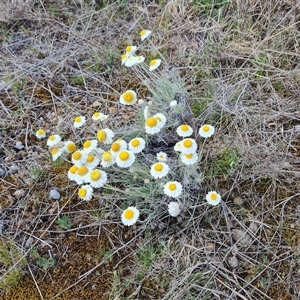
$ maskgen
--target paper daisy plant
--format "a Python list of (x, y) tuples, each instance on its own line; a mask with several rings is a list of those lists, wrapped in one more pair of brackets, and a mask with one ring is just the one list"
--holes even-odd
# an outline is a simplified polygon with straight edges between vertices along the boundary
[(135, 91), (131, 90), (128, 90), (124, 92), (120, 97), (120, 99), (119, 99), (121, 104), (128, 105), (132, 105), (136, 103), (137, 101), (137, 95)]
[(111, 146), (110, 151), (113, 155), (117, 155), (120, 151), (125, 150), (126, 150), (127, 146), (127, 144), (125, 140), (119, 139), (115, 141)]
[(92, 199), (93, 195), (93, 188), (89, 185), (84, 185), (79, 188), (78, 193), (79, 198), (85, 201), (90, 201)]
[(124, 225), (129, 226), (130, 226), (136, 223), (139, 217), (139, 210), (135, 207), (128, 207), (128, 208), (124, 210), (121, 216), (121, 220)]
[(182, 186), (180, 182), (174, 181), (168, 181), (164, 186), (164, 192), (167, 196), (175, 198), (179, 196), (182, 192)]
[(119, 152), (117, 156), (116, 157), (116, 163), (119, 167), (123, 168), (127, 168), (131, 166), (134, 162), (135, 160), (135, 156), (133, 152), (126, 150), (122, 150), (124, 151)]
[(49, 137), (47, 141), (47, 146), (51, 147), (57, 144), (61, 141), (61, 139), (60, 135), (53, 135), (49, 136)]
[(205, 138), (210, 137), (214, 134), (215, 130), (214, 126), (205, 124), (206, 125), (201, 126), (198, 133), (199, 133), (200, 136)]
[(56, 148), (52, 148), (51, 153), (53, 161), (55, 161), (63, 154), (64, 150), (64, 148), (62, 148), (54, 147)]
[(194, 153), (197, 149), (197, 145), (195, 140), (191, 138), (187, 138), (183, 140), (182, 140), (178, 146), (179, 146), (180, 151), (184, 154)]
[(168, 206), (168, 211), (171, 216), (174, 217), (178, 216), (180, 213), (181, 212), (180, 205), (178, 202), (173, 202), (173, 201), (169, 203)]
[(94, 121), (98, 121), (98, 120), (102, 122), (103, 121), (107, 119), (108, 117), (109, 116), (99, 112), (95, 112), (92, 117), (92, 118)]
[(161, 62), (161, 59), (153, 59), (155, 60), (151, 60), (149, 64), (149, 71), (152, 71), (156, 69), (160, 66)]
[(183, 164), (184, 163), (186, 165), (192, 165), (196, 163), (198, 159), (198, 154), (195, 152), (191, 153), (186, 153), (188, 154), (181, 153), (180, 158)]
[(76, 151), (72, 154), (71, 159), (73, 164), (77, 166), (79, 166), (83, 164), (82, 160), (84, 155), (82, 152), (83, 151)]
[(156, 179), (165, 177), (168, 173), (169, 171), (169, 167), (166, 163), (162, 162), (157, 162), (159, 163), (156, 163), (151, 166), (150, 173), (152, 176), (152, 177), (156, 178)]
[(186, 124), (181, 124), (183, 125), (178, 126), (176, 130), (176, 132), (179, 136), (183, 137), (187, 137), (192, 135), (193, 131), (193, 130), (190, 126)]
[(96, 167), (97, 167), (100, 162), (100, 159), (93, 154), (90, 153), (90, 154), (83, 156), (82, 160), (81, 160), (83, 164), (84, 165), (91, 169), (92, 169)]
[(68, 176), (67, 174), (69, 180), (70, 180), (74, 181), (76, 177), (77, 169), (78, 171), (78, 166), (75, 166), (75, 165), (71, 167), (70, 168), (68, 172)]
[(149, 37), (152, 32), (152, 31), (144, 29), (140, 31), (141, 42), (142, 41), (143, 41), (147, 38)]
[(166, 122), (166, 118), (163, 114), (159, 113), (151, 117), (147, 118), (145, 122), (145, 129), (146, 133), (151, 134), (155, 134), (161, 131)]
[(134, 55), (137, 49), (137, 46), (134, 46), (130, 45), (126, 47), (125, 50), (127, 56), (129, 57)]
[(98, 169), (94, 169), (89, 172), (89, 182), (92, 187), (97, 188), (103, 187), (106, 183), (107, 181), (107, 176), (106, 172)]
[(64, 150), (65, 152), (71, 154), (69, 153), (73, 153), (75, 152), (77, 147), (76, 146), (74, 142), (72, 141), (66, 141), (64, 144)]
[(114, 157), (110, 151), (106, 151), (102, 153), (101, 158), (101, 163), (100, 163), (102, 167), (107, 168), (111, 166), (115, 163), (115, 155)]
[(145, 144), (146, 144), (144, 139), (142, 138), (137, 137), (137, 138), (132, 139), (128, 144), (128, 146), (129, 150), (133, 152), (134, 153), (138, 153), (143, 152), (141, 151), (145, 148)]
[(98, 144), (97, 140), (87, 140), (83, 143), (83, 147), (82, 152), (84, 154), (88, 154), (97, 148), (97, 144)]
[(83, 126), (84, 125), (86, 121), (86, 117), (82, 116), (78, 116), (74, 118), (74, 124), (73, 124), (75, 128), (79, 128)]
[(90, 171), (90, 169), (86, 166), (78, 166), (78, 168), (76, 172), (76, 177), (75, 175), (74, 179), (78, 185), (79, 184), (80, 184), (88, 182), (89, 178), (88, 175)]
[(46, 133), (44, 129), (38, 129), (35, 134), (38, 139), (41, 139), (46, 137)]
[(219, 204), (221, 200), (221, 195), (219, 194), (215, 191), (211, 191), (207, 193), (205, 199), (206, 197), (207, 202), (212, 205), (214, 206)]
[(97, 132), (97, 137), (98, 141), (103, 143), (106, 144), (111, 144), (113, 142), (113, 138), (115, 135), (113, 131), (108, 128), (104, 128), (106, 129), (102, 129)]

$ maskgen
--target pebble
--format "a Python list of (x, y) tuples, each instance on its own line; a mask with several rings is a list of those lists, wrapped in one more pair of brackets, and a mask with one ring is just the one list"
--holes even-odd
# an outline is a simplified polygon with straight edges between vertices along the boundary
[(9, 169), (9, 173), (13, 174), (18, 172), (18, 168), (17, 165), (14, 164), (10, 166)]
[(54, 200), (59, 200), (61, 196), (59, 192), (55, 189), (51, 189), (53, 190), (50, 190), (50, 197)]
[(4, 169), (0, 168), (0, 177), (4, 176), (6, 172), (5, 171)]
[(15, 145), (15, 148), (19, 150), (23, 149), (24, 147), (25, 146), (21, 143), (23, 142), (17, 141)]
[(234, 256), (230, 258), (228, 262), (231, 267), (233, 268), (237, 268), (238, 266), (238, 261), (236, 257)]

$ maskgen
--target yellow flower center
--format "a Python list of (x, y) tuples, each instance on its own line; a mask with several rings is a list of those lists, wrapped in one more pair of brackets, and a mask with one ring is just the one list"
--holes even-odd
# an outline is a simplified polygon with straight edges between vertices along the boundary
[(87, 193), (87, 190), (84, 188), (80, 188), (78, 192), (78, 195), (81, 197), (85, 197)]
[(100, 179), (101, 177), (101, 171), (99, 170), (95, 170), (91, 171), (90, 175), (90, 179), (94, 181), (96, 181)]
[(124, 53), (121, 57), (122, 62), (123, 61), (127, 59), (127, 55), (125, 54)]
[(129, 158), (129, 153), (127, 151), (123, 151), (121, 152), (120, 152), (119, 156), (120, 160), (125, 161), (127, 161)]
[(131, 142), (132, 147), (138, 147), (140, 145), (140, 141), (137, 139), (133, 139)]
[(150, 66), (155, 66), (157, 62), (156, 60), (151, 60), (150, 62)]
[(186, 132), (187, 131), (189, 130), (189, 126), (185, 124), (184, 125), (180, 125), (182, 126), (180, 127), (182, 131)]
[(116, 142), (112, 144), (111, 149), (111, 150), (115, 152), (119, 151), (121, 147), (120, 143)]
[(104, 142), (106, 139), (107, 134), (106, 134), (105, 130), (100, 130), (99, 132), (98, 130), (97, 137), (100, 142)]
[(45, 133), (46, 132), (42, 129), (39, 129), (37, 132), (38, 135), (41, 135)]
[(163, 170), (163, 165), (160, 163), (156, 163), (154, 166), (154, 170), (158, 172), (159, 172)]
[(75, 160), (80, 160), (82, 156), (83, 155), (79, 152), (75, 152), (74, 154), (73, 152), (72, 158)]
[(50, 142), (51, 141), (54, 141), (55, 140), (55, 136), (53, 135), (49, 137)]
[(88, 155), (86, 159), (86, 162), (91, 163), (94, 161), (95, 157), (92, 155)]
[(185, 154), (185, 156), (188, 160), (189, 159), (193, 158), (193, 155), (195, 154), (191, 153), (189, 154)]
[(69, 171), (71, 172), (69, 173), (75, 174), (77, 172), (78, 168), (77, 166), (72, 166)]
[(156, 126), (158, 121), (157, 120), (156, 118), (152, 117), (151, 117), (146, 120), (146, 124), (147, 126), (152, 128)]
[(93, 115), (94, 118), (98, 118), (100, 115), (101, 114), (97, 112), (96, 111)]
[(191, 140), (184, 140), (183, 143), (184, 147), (189, 148), (193, 145), (193, 144)]
[(143, 29), (140, 33), (141, 36), (144, 36), (147, 32), (147, 30)]
[(72, 142), (73, 143), (68, 143), (67, 146), (67, 150), (71, 152), (74, 152), (76, 149), (76, 145)]
[(93, 143), (89, 140), (88, 140), (84, 142), (83, 147), (85, 149), (90, 148), (92, 144)]
[(176, 186), (177, 188), (176, 184), (172, 183), (170, 184), (169, 185), (169, 189), (172, 191), (176, 190)]
[(51, 152), (52, 155), (54, 155), (58, 153), (60, 149), (61, 148), (53, 148)]
[(112, 160), (113, 158), (111, 153), (109, 152), (104, 152), (102, 155), (102, 159), (107, 162), (113, 161)]
[(79, 116), (75, 118), (75, 122), (78, 123), (82, 122), (81, 121), (81, 117)]
[(135, 98), (133, 93), (129, 91), (125, 91), (127, 92), (123, 93), (122, 98), (123, 98), (125, 102), (130, 103), (135, 100), (133, 99)]
[(77, 173), (79, 176), (83, 176), (87, 174), (89, 170), (88, 169), (86, 166), (82, 166), (78, 168)]
[(216, 193), (212, 193), (210, 196), (211, 200), (215, 201), (216, 199), (217, 201), (217, 194)]
[(126, 219), (132, 219), (134, 216), (134, 211), (130, 209), (127, 209), (126, 211), (125, 209), (124, 216)]
[(132, 46), (127, 46), (125, 50), (127, 52), (131, 52), (132, 50)]
[(208, 125), (203, 125), (203, 127), (202, 128), (204, 132), (208, 132), (210, 130), (210, 126)]

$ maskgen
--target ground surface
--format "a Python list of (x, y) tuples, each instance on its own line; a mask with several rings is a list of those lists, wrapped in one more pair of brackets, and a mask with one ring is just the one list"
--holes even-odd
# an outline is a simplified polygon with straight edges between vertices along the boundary
[[(3, 299), (272, 299), (297, 300), (300, 294), (299, 258), (300, 254), (299, 216), (300, 184), (300, 77), (299, 72), (300, 8), (296, 1), (275, 0), (255, 1), (122, 1), (48, 1), (13, 2), (4, 6), (0, 26), (0, 169), (1, 242), (0, 255)], [(126, 175), (95, 195), (90, 202), (80, 201), (77, 196), (78, 186), (69, 181), (66, 174), (71, 165), (68, 161), (52, 162), (45, 141), (35, 138), (35, 131), (42, 126), (48, 134), (60, 133), (67, 139), (82, 141), (86, 136), (72, 127), (74, 117), (79, 114), (91, 116), (96, 109), (109, 115), (106, 125), (114, 129), (119, 137), (129, 136), (139, 118), (135, 109), (123, 107), (118, 101), (121, 92), (133, 88), (145, 102), (157, 100), (134, 72), (121, 66), (120, 57), (127, 45), (140, 43), (138, 32), (144, 28), (153, 30), (151, 40), (142, 51), (152, 58), (162, 57), (161, 74), (181, 77), (197, 126), (207, 122), (216, 126), (215, 136), (203, 145), (197, 186), (187, 183), (190, 191), (183, 200), (184, 208), (178, 219), (167, 216), (165, 199), (156, 198), (154, 185), (148, 185), (139, 177), (128, 198), (118, 191), (126, 188)], [(126, 229), (119, 219), (124, 203), (142, 206), (140, 222)], [(204, 202), (205, 193), (213, 189), (220, 191), (223, 201), (219, 207), (210, 207)], [(155, 205), (147, 200), (135, 199), (133, 194), (145, 191), (156, 201)], [(16, 284), (7, 284), (7, 277), (14, 269), (20, 277)], [(51, 189), (59, 190), (61, 197), (58, 202), (48, 197)], [(72, 225), (58, 223), (63, 217), (67, 217)], [(154, 210), (156, 217), (149, 217)], [(89, 124), (91, 133), (95, 129)]]

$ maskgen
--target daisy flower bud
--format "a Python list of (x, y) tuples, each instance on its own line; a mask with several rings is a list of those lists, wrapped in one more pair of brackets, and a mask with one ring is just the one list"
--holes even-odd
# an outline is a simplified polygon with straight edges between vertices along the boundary
[(132, 105), (136, 103), (137, 101), (137, 95), (135, 91), (132, 90), (128, 90), (124, 92), (120, 97), (120, 103), (126, 105)]
[(90, 201), (92, 199), (93, 193), (93, 188), (89, 185), (84, 185), (78, 190), (78, 194), (79, 198), (85, 201)]
[(166, 163), (162, 162), (157, 162), (159, 163), (156, 163), (151, 166), (150, 173), (156, 179), (165, 177), (168, 173), (169, 171), (169, 167)]
[(130, 226), (136, 223), (138, 219), (139, 215), (139, 210), (135, 207), (129, 207), (125, 210), (124, 210), (121, 216), (121, 220), (124, 225), (129, 226)]
[(86, 117), (82, 116), (78, 116), (74, 118), (74, 126), (75, 128), (79, 128), (84, 125), (86, 121)]
[(147, 38), (149, 37), (152, 32), (152, 31), (144, 29), (140, 32), (141, 41), (143, 41)]
[(171, 216), (175, 217), (179, 215), (181, 211), (180, 208), (180, 204), (177, 202), (170, 202), (168, 205), (168, 211)]
[(185, 124), (178, 126), (176, 131), (179, 136), (183, 137), (187, 137), (192, 135), (193, 131), (193, 130), (189, 125)]
[(57, 144), (61, 141), (61, 137), (58, 135), (52, 135), (48, 138), (47, 142), (47, 146), (51, 147)]
[(36, 131), (36, 134), (35, 134), (38, 139), (41, 139), (46, 137), (46, 133), (44, 129), (40, 129)]
[(206, 197), (205, 197), (208, 203), (214, 206), (219, 204), (222, 199), (221, 200), (221, 195), (219, 194), (215, 191), (211, 191), (207, 193)]
[(169, 107), (174, 107), (178, 105), (178, 102), (176, 100), (172, 100), (169, 105), (171, 106)]
[(160, 66), (161, 62), (161, 59), (154, 59), (156, 60), (151, 60), (149, 66), (149, 71), (152, 71), (156, 69)]
[(203, 125), (199, 130), (199, 134), (200, 136), (205, 138), (210, 137), (214, 134), (215, 130), (214, 126), (210, 125)]
[(126, 150), (122, 150), (124, 151), (119, 152), (117, 156), (116, 157), (116, 163), (119, 167), (123, 168), (127, 168), (131, 166), (134, 162), (135, 161), (135, 157), (133, 152)]
[(170, 197), (176, 198), (177, 197), (182, 193), (182, 186), (180, 182), (174, 181), (168, 181), (164, 186), (164, 193)]
[(133, 152), (134, 153), (138, 153), (142, 152), (142, 151), (145, 147), (145, 140), (141, 138), (135, 138), (131, 140), (128, 145), (129, 150)]

